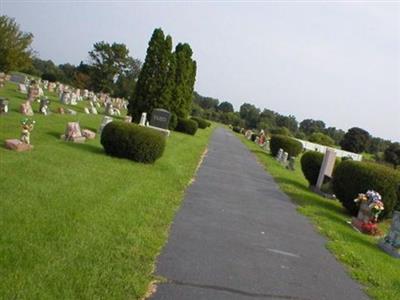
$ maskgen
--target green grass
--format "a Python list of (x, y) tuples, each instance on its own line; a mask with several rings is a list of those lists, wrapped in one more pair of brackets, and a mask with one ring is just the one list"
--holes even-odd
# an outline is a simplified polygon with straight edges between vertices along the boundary
[[(213, 128), (198, 131), (195, 137), (173, 132), (167, 143), (164, 155), (152, 166), (106, 156), (99, 142), (99, 137), (84, 144), (77, 144), (61, 141), (59, 137), (64, 131), (67, 121), (80, 121), (81, 127), (97, 130), (103, 116), (87, 115), (80, 113), (76, 116), (54, 114), (47, 116), (35, 114), (36, 126), (31, 135), (31, 142), (34, 146), (33, 151), (18, 153), (4, 148), (4, 139), (19, 138), (21, 115), (18, 111), (20, 103), (27, 97), (16, 91), (16, 85), (9, 83), (0, 90), (0, 95), (10, 99), (10, 114), (0, 116), (0, 289), (0, 299), (136, 299), (144, 295), (151, 280), (155, 259), (167, 239), (169, 226), (182, 200), (184, 191), (194, 174), (200, 158), (207, 144)], [(57, 97), (53, 94), (51, 108), (54, 112), (59, 105)], [(83, 113), (83, 104), (73, 108)], [(34, 111), (38, 111), (38, 103), (34, 103)]]
[[(379, 239), (356, 232), (347, 222), (350, 218), (339, 202), (337, 201), (326, 199), (312, 192), (308, 188), (308, 183), (304, 177), (301, 170), (299, 159), (296, 162), (296, 171), (291, 171), (284, 168), (269, 154), (265, 152), (258, 146), (254, 143), (247, 140), (242, 135), (238, 135), (246, 146), (255, 154), (258, 160), (275, 179), (281, 188), (298, 206), (299, 211), (311, 219), (317, 230), (327, 238), (327, 247), (336, 257), (340, 261), (345, 264), (347, 270), (350, 275), (364, 285), (367, 293), (375, 299), (386, 300), (397, 300), (400, 296), (400, 260), (393, 258), (379, 249), (377, 245)], [(380, 226), (381, 230), (386, 232), (390, 224), (390, 220)]]

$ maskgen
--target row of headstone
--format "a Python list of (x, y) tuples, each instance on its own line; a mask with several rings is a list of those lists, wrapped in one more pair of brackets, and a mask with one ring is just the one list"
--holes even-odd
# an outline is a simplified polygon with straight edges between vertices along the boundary
[(281, 148), (280, 148), (275, 158), (276, 158), (277, 161), (285, 167), (290, 170), (295, 170), (295, 157), (289, 157), (288, 152), (286, 152)]

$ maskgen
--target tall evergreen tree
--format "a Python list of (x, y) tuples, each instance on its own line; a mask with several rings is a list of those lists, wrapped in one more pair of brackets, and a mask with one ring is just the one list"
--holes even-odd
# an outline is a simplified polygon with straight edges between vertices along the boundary
[(193, 96), (194, 86), (196, 75), (196, 62), (192, 58), (193, 53), (190, 46), (186, 43), (182, 44), (180, 43), (176, 46), (175, 51), (176, 68), (175, 75), (175, 87), (172, 108), (173, 112), (179, 117), (183, 118), (187, 118), (191, 111), (192, 107), (192, 100)]
[(170, 36), (166, 37), (161, 29), (155, 29), (150, 40), (145, 61), (141, 71), (133, 94), (129, 101), (129, 113), (135, 121), (139, 120), (142, 112), (151, 113), (154, 108), (164, 108), (169, 109), (172, 94), (170, 85), (171, 65), (171, 61), (172, 41)]

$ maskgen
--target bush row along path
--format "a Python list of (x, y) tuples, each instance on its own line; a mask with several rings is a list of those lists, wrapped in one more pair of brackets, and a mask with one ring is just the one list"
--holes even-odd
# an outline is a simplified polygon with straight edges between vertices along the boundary
[(278, 187), (271, 176), (258, 164), (255, 158), (232, 133), (222, 128), (217, 128), (209, 145), (209, 151), (198, 173), (195, 181), (188, 190), (182, 207), (175, 217), (168, 242), (158, 259), (156, 270), (156, 274), (165, 278), (165, 282), (158, 284), (157, 290), (151, 299), (334, 299), (367, 299), (360, 286), (349, 277), (342, 266), (325, 248), (325, 241), (313, 228), (305, 217), (296, 212), (296, 207)]

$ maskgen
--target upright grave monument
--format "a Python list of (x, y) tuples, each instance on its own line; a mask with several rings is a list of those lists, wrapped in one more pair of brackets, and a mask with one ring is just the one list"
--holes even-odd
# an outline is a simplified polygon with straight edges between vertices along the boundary
[(395, 211), (393, 214), (391, 227), (389, 232), (379, 243), (379, 247), (387, 253), (393, 256), (393, 257), (400, 258), (400, 211)]

